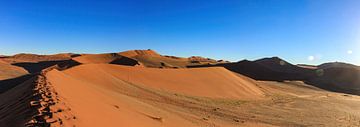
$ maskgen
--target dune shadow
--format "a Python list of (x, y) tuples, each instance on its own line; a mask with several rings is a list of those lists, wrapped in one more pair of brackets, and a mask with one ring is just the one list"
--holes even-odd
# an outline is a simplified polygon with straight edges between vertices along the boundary
[(35, 63), (27, 62), (11, 64), (13, 65), (21, 67), (28, 71), (30, 73), (36, 73), (42, 71), (42, 70), (52, 66), (57, 65), (60, 67), (58, 68), (62, 70), (76, 66), (82, 64), (73, 60), (61, 60), (59, 61), (43, 61)]
[(123, 57), (120, 57), (110, 62), (110, 64), (122, 65), (131, 66), (140, 65), (139, 62), (133, 59), (127, 57), (121, 56)]
[(304, 81), (308, 84), (327, 90), (335, 92), (347, 93), (348, 94), (360, 95), (360, 70), (351, 68), (333, 67), (331, 68), (327, 68), (322, 71), (321, 75), (315, 77), (311, 79)]
[(10, 79), (2, 80), (0, 80), (0, 94), (5, 92), (11, 89), (12, 88), (13, 88), (22, 83), (32, 78), (33, 77), (35, 76), (32, 74), (28, 74), (26, 75), (25, 75), (18, 77)]

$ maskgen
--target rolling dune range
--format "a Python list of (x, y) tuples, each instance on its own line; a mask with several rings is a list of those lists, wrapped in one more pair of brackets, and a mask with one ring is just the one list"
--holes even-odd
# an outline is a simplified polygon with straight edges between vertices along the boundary
[[(86, 127), (113, 126), (144, 127), (142, 126), (156, 127), (163, 126), (167, 127), (180, 126), (209, 127), (270, 126), (360, 126), (360, 96), (334, 92), (300, 80), (307, 79), (312, 71), (300, 69), (286, 62), (280, 63), (278, 59), (268, 62), (257, 62), (256, 66), (267, 68), (266, 75), (273, 75), (270, 79), (281, 77), (275, 80), (255, 80), (259, 74), (255, 68), (249, 73), (241, 70), (235, 71), (227, 66), (209, 67), (235, 63), (224, 63), (213, 60), (194, 57), (186, 58), (163, 56), (151, 50), (133, 50), (127, 52), (104, 54), (81, 54), (61, 59), (50, 60), (46, 59), (35, 61), (17, 62), (8, 64), (28, 71), (26, 80), (6, 89), (0, 96), (0, 126), (82, 126)], [(307, 73), (297, 80), (297, 74)], [(289, 77), (283, 77), (282, 73), (290, 73)], [(328, 76), (326, 70), (324, 78)]]

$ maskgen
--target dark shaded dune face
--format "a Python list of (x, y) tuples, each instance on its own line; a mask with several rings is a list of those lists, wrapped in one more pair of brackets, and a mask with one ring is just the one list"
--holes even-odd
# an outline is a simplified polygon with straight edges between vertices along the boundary
[(352, 68), (346, 67), (330, 67), (332, 68), (320, 69), (318, 71), (318, 75), (314, 77), (311, 79), (307, 80), (308, 83), (318, 87), (321, 88), (332, 91), (353, 94), (360, 95), (360, 70)]
[(266, 67), (272, 70), (280, 72), (289, 73), (304, 73), (310, 70), (303, 68), (301, 68), (288, 62), (277, 57), (274, 57), (270, 58), (266, 58), (254, 61), (254, 62)]
[(78, 62), (73, 60), (64, 60), (66, 61), (59, 62), (57, 65), (57, 69), (60, 70), (64, 70), (77, 66), (82, 64)]
[(132, 59), (125, 57), (120, 57), (122, 58), (118, 58), (110, 62), (110, 64), (124, 65), (129, 66), (133, 66), (140, 65), (139, 62), (133, 59)]
[(80, 65), (81, 64), (73, 60), (61, 60), (59, 61), (45, 61), (32, 63), (32, 62), (17, 63), (13, 64), (13, 65), (21, 67), (25, 69), (30, 73), (36, 73), (41, 71), (46, 68), (57, 65), (61, 68), (69, 68), (78, 65)]
[(259, 64), (275, 72), (279, 73), (280, 76), (283, 77), (282, 80), (306, 80), (312, 77), (316, 76), (316, 72), (312, 69), (307, 68), (303, 68), (292, 64), (280, 58), (276, 57), (271, 57), (273, 58), (266, 58), (254, 61), (254, 62)]
[(0, 126), (3, 127), (23, 127), (31, 118), (33, 116), (38, 112), (30, 107), (30, 103), (33, 98), (34, 90), (33, 92), (34, 87), (33, 83), (35, 80), (35, 76), (30, 76), (32, 77), (26, 77), (25, 79), (21, 79), (17, 78), (10, 82), (16, 81), (15, 82), (23, 81), (23, 82), (4, 92), (0, 94)]
[(28, 74), (26, 75), (25, 75), (18, 77), (9, 79), (1, 80), (0, 81), (0, 94), (5, 92), (9, 90), (14, 87), (15, 87), (20, 84), (28, 80), (33, 77), (34, 77), (34, 75)]

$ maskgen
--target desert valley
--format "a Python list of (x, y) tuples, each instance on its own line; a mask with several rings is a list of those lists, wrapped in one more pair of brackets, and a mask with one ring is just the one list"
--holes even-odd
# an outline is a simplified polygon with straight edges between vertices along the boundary
[(67, 53), (51, 55), (21, 54), (0, 57), (0, 127), (7, 127), (46, 127), (50, 126), (55, 127), (153, 127), (228, 127), (257, 126), (270, 127), (275, 126), (298, 127), (355, 127), (360, 126), (360, 66), (337, 62), (318, 65), (298, 65), (290, 63), (278, 57), (266, 58), (253, 61), (243, 60), (236, 62), (232, 62), (196, 56), (186, 58), (173, 56), (162, 55), (152, 50), (147, 50), (133, 50), (115, 53), (95, 54), (79, 54)]

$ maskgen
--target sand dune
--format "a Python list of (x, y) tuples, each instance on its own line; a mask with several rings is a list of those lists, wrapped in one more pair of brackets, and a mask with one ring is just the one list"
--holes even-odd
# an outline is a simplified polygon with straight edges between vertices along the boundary
[[(86, 126), (150, 126), (156, 127), (161, 126), (200, 126), (184, 118), (184, 115), (177, 114), (175, 109), (168, 111), (153, 105), (147, 101), (144, 102), (141, 98), (155, 96), (166, 96), (170, 95), (174, 96), (186, 96), (218, 98), (247, 99), (255, 99), (263, 97), (263, 92), (249, 79), (239, 77), (223, 68), (186, 69), (159, 69), (135, 67), (130, 67), (117, 65), (97, 64), (87, 64), (69, 69), (62, 72), (54, 70), (48, 73), (47, 77), (50, 82), (58, 92), (62, 96), (73, 106), (72, 110), (77, 116), (79, 125)], [(153, 97), (154, 100), (159, 97)], [(170, 103), (165, 101), (162, 103)], [(134, 96), (136, 97), (129, 96), (129, 94)]]
[(37, 111), (33, 111), (30, 106), (30, 102), (32, 99), (33, 90), (32, 90), (34, 86), (32, 83), (35, 79), (34, 77), (30, 79), (5, 92), (6, 93), (0, 93), (0, 126), (3, 127), (20, 127), (24, 126), (27, 121), (30, 120), (31, 116), (35, 115)]
[(143, 55), (152, 56), (161, 56), (160, 54), (153, 50), (150, 49), (146, 50), (132, 50), (121, 52), (118, 54), (131, 58), (138, 56), (145, 56)]
[[(325, 64), (312, 69), (300, 68), (276, 57), (272, 58), (266, 58), (255, 61), (242, 61), (235, 63), (220, 63), (211, 59), (200, 57), (194, 57), (186, 58), (161, 55), (151, 50), (132, 50), (127, 52), (117, 53), (72, 55), (68, 54), (44, 56), (40, 55), (25, 54), (14, 57), (3, 56), (0, 60), (0, 77), (4, 75), (11, 79), (0, 80), (0, 126), (52, 126), (109, 127), (113, 126), (138, 127), (182, 127), (186, 126), (195, 127), (207, 127), (290, 126), (327, 126), (331, 127), (344, 126), (360, 126), (360, 107), (360, 96), (330, 92), (322, 89), (355, 94), (357, 93), (360, 72), (357, 66), (346, 64)], [(190, 65), (204, 65), (199, 68), (184, 68)], [(259, 79), (272, 81), (258, 81), (248, 77)], [(307, 75), (308, 71), (312, 72), (317, 75)], [(304, 81), (287, 81), (300, 79)], [(139, 63), (145, 66), (137, 66)], [(305, 83), (315, 83), (310, 85)]]
[[(258, 82), (241, 75), (237, 75), (222, 68), (170, 69), (161, 69), (102, 64), (85, 64), (63, 71), (52, 70), (46, 76), (49, 82), (55, 89), (62, 100), (71, 110), (65, 111), (68, 115), (76, 117), (76, 120), (64, 121), (63, 125), (94, 126), (127, 126), (131, 127), (146, 126), (221, 126), (293, 126), (314, 125), (323, 124), (327, 126), (333, 126), (344, 125), (355, 126), (360, 124), (355, 122), (360, 116), (356, 111), (358, 108), (349, 109), (349, 107), (357, 105), (360, 98), (327, 92), (300, 82), (285, 82), (281, 83), (273, 82)], [(344, 112), (348, 114), (345, 119), (335, 122), (330, 122), (341, 118)], [(334, 107), (338, 108), (339, 111), (328, 111)], [(325, 117), (328, 113), (336, 117)], [(316, 115), (311, 115), (311, 112), (316, 112)], [(307, 113), (303, 115), (296, 115), (300, 113)], [(341, 105), (344, 103), (348, 105)], [(306, 120), (305, 122), (300, 119)]]
[(315, 76), (315, 72), (312, 70), (299, 67), (291, 64), (277, 57), (273, 57), (271, 58), (266, 58), (254, 61), (243, 60), (238, 62), (232, 63), (224, 63), (209, 65), (202, 65), (188, 66), (191, 68), (203, 67), (207, 67), (220, 66), (237, 73), (242, 74), (257, 80), (281, 81), (288, 80), (304, 80), (310, 77)]
[(28, 72), (24, 69), (23, 68), (8, 64), (4, 62), (2, 63), (0, 63), (0, 80), (15, 78), (20, 76), (28, 74)]
[(287, 73), (291, 74), (295, 73), (296, 74), (305, 74), (310, 72), (312, 71), (307, 69), (301, 68), (286, 61), (278, 57), (273, 57), (271, 58), (265, 58), (254, 61), (254, 62), (259, 64), (272, 70), (275, 71), (283, 73)]
[(29, 62), (33, 62), (50, 61), (55, 61), (68, 60), (72, 58), (77, 56), (77, 54), (67, 53), (60, 54), (48, 55), (29, 54), (28, 54), (23, 53), (21, 54), (17, 54), (13, 56), (11, 56), (0, 58), (4, 61), (11, 64), (18, 63)]
[(90, 64), (90, 63), (94, 64), (98, 63), (109, 64), (129, 65), (130, 66), (140, 65), (140, 63), (133, 59), (123, 56), (120, 55), (115, 53), (110, 53), (106, 54), (84, 54), (78, 57), (72, 59), (80, 63), (85, 64)]
[(312, 79), (307, 80), (307, 82), (314, 85), (315, 86), (328, 90), (345, 93), (352, 94), (360, 95), (360, 69), (348, 67), (327, 67), (324, 69), (320, 69), (316, 70), (317, 74), (318, 75), (311, 78)]
[(119, 53), (119, 54), (136, 60), (143, 64), (143, 65), (147, 67), (158, 68), (186, 68), (187, 66), (196, 65), (201, 65), (208, 64), (212, 63), (213, 64), (217, 63), (217, 61), (212, 59), (195, 56), (187, 58), (181, 57), (169, 56), (165, 55), (161, 55), (153, 50), (147, 49), (149, 50), (133, 50), (122, 52)]
[[(226, 98), (251, 98), (261, 96), (262, 94), (255, 85), (250, 79), (244, 79), (240, 78), (231, 72), (223, 68), (216, 67), (212, 68), (188, 69), (179, 69), (175, 70), (171, 69), (163, 69), (147, 68), (131, 67), (111, 65), (101, 64), (92, 64), (88, 65), (75, 67), (64, 72), (72, 77), (82, 80), (90, 82), (91, 81), (96, 81), (95, 84), (104, 84), (108, 85), (112, 84), (113, 80), (119, 80), (126, 81), (131, 83), (150, 87), (158, 89), (168, 90), (172, 92), (177, 92), (197, 96), (213, 97)], [(95, 80), (96, 79), (102, 79), (100, 80)], [(90, 75), (95, 74), (97, 75)]]
[(270, 58), (266, 58), (254, 61), (243, 60), (239, 62), (233, 63), (225, 63), (210, 65), (203, 65), (189, 66), (190, 68), (207, 67), (211, 67), (218, 66), (223, 67), (237, 73), (242, 74), (257, 80), (274, 81), (279, 81), (294, 80), (292, 81), (300, 80), (317, 87), (327, 90), (337, 92), (360, 95), (360, 82), (359, 78), (360, 74), (360, 68), (357, 66), (349, 64), (336, 62), (334, 63), (327, 63), (317, 66), (300, 65), (300, 66), (293, 65), (290, 63), (277, 57)]

